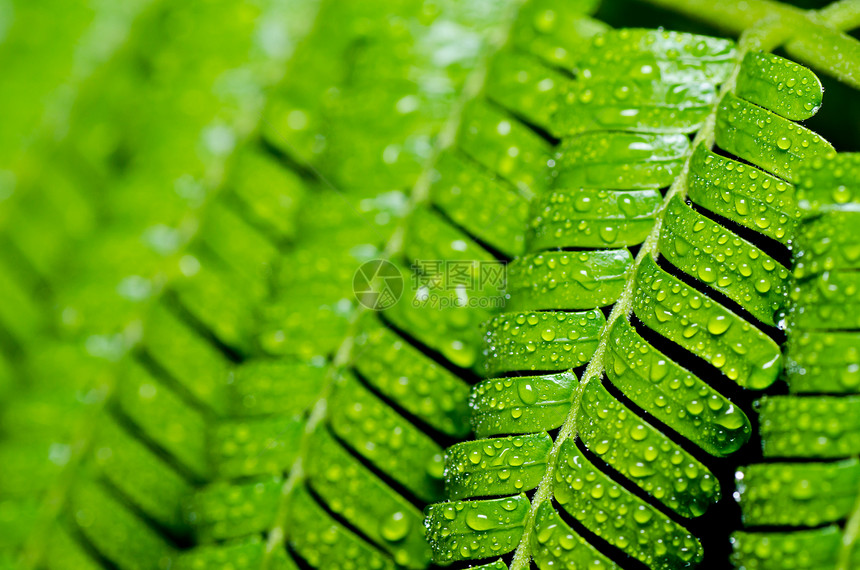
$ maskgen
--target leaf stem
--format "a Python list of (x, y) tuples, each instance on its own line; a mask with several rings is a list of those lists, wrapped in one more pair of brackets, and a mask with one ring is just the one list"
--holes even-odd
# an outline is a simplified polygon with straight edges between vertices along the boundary
[[(311, 410), (302, 437), (299, 454), (287, 472), (288, 476), (283, 485), (274, 523), (268, 530), (265, 555), (261, 570), (269, 570), (274, 550), (287, 539), (289, 499), (292, 491), (304, 478), (303, 460), (310, 452), (310, 436), (327, 415), (328, 399), (341, 370), (348, 366), (353, 359), (354, 340), (359, 331), (359, 324), (369, 309), (360, 304), (350, 315), (347, 332), (328, 367), (325, 384)], [(500, 21), (508, 20), (509, 25), (489, 38), (489, 46), (480, 63), (467, 79), (460, 97), (450, 115), (440, 131), (433, 154), (427, 161), (410, 193), (409, 213), (428, 200), (432, 168), (441, 152), (453, 144), (461, 122), (463, 111), (467, 103), (479, 95), (484, 85), (490, 59), (506, 42), (520, 7), (526, 0), (514, 0), (510, 5), (511, 14)], [(380, 257), (384, 259), (391, 259), (403, 250), (403, 238), (409, 218), (408, 212), (387, 241)]]
[(843, 31), (848, 31), (860, 26), (860, 0), (839, 0), (817, 11), (818, 18), (827, 25)]

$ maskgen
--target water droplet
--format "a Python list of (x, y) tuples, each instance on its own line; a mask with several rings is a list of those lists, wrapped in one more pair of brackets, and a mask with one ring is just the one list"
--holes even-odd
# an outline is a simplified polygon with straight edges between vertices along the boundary
[(633, 517), (636, 522), (640, 524), (645, 524), (649, 522), (652, 518), (652, 512), (644, 506), (640, 505), (633, 513)]
[(632, 477), (638, 478), (642, 478), (647, 477), (654, 474), (655, 472), (652, 468), (641, 462), (637, 462), (632, 464), (629, 468), (629, 472)]
[(709, 320), (707, 326), (709, 332), (714, 335), (721, 335), (727, 331), (731, 323), (729, 319), (724, 315), (712, 315)]
[(489, 530), (496, 525), (487, 517), (487, 515), (479, 511), (479, 509), (472, 507), (466, 514), (465, 521), (467, 526), (473, 530), (478, 531), (484, 531)]
[(650, 374), (651, 380), (656, 382), (664, 378), (668, 372), (668, 365), (665, 359), (658, 359), (651, 363)]
[(534, 387), (530, 382), (526, 381), (521, 381), (518, 385), (518, 394), (523, 403), (529, 405), (534, 404), (537, 400), (537, 392)]
[(604, 242), (608, 244), (613, 243), (616, 239), (618, 235), (618, 227), (615, 225), (611, 225), (607, 226), (602, 226), (599, 230), (599, 234), (601, 238)]
[(411, 525), (410, 521), (403, 512), (398, 511), (389, 516), (384, 518), (380, 526), (380, 532), (383, 538), (390, 542), (396, 542), (404, 539), (409, 532)]
[(712, 267), (703, 265), (698, 269), (698, 275), (701, 280), (706, 283), (711, 283), (715, 281), (717, 277), (716, 271)]

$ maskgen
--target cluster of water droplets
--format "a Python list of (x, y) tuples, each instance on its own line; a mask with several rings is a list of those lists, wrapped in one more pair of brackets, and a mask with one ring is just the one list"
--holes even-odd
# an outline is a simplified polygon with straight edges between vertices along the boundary
[(675, 266), (729, 297), (766, 324), (773, 325), (775, 312), (783, 306), (788, 269), (754, 245), (686, 205), (680, 200), (673, 200), (668, 206), (661, 231), (660, 242), (660, 252)]
[(698, 540), (685, 529), (652, 506), (609, 478), (587, 460), (572, 441), (562, 443), (555, 478), (554, 488), (556, 500), (568, 510), (574, 512), (577, 519), (590, 521), (586, 524), (597, 535), (619, 548), (638, 551), (637, 557), (653, 568), (674, 568), (678, 559), (685, 563), (701, 559), (701, 547)]
[(378, 322), (369, 323), (363, 334), (357, 336), (354, 364), (357, 371), (382, 393), (386, 395), (403, 408), (447, 435), (462, 436), (469, 431), (466, 399), (469, 389), (466, 382), (436, 362), (423, 357), (418, 349)]
[(598, 310), (577, 313), (557, 312), (527, 312), (505, 313), (493, 318), (485, 325), (484, 354), (485, 372), (489, 375), (522, 370), (564, 370), (577, 367), (587, 362), (596, 345), (606, 317)]
[(563, 423), (569, 412), (572, 393), (578, 381), (574, 373), (563, 373), (538, 376), (522, 376), (491, 379), (480, 383), (473, 388), (470, 403), (472, 411), (472, 422), (477, 436), (482, 437), (512, 433), (527, 433), (555, 429)]
[[(789, 271), (761, 248), (729, 229), (713, 213), (788, 245), (799, 218), (794, 196), (799, 167), (809, 157), (832, 149), (826, 141), (792, 121), (811, 115), (818, 108), (815, 75), (771, 55), (746, 56), (735, 95), (729, 93), (717, 107), (716, 140), (723, 149), (753, 164), (726, 158), (700, 146), (692, 158), (687, 182), (693, 206), (677, 199), (669, 203), (657, 245), (663, 261), (646, 255), (634, 276), (632, 306), (636, 322), (621, 318), (607, 334), (599, 321), (596, 335), (585, 334), (574, 325), (582, 316), (614, 302), (623, 289), (612, 286), (629, 278), (629, 254), (621, 247), (640, 244), (650, 232), (661, 203), (659, 188), (671, 185), (691, 151), (685, 134), (695, 121), (680, 112), (657, 113), (648, 107), (663, 87), (645, 87), (639, 80), (658, 80), (690, 88), (670, 90), (682, 101), (705, 100), (732, 67), (733, 45), (723, 41), (672, 33), (625, 30), (597, 36), (578, 66), (579, 82), (562, 91), (568, 106), (582, 110), (583, 120), (566, 122), (569, 134), (589, 129), (582, 125), (611, 123), (617, 132), (587, 132), (565, 139), (551, 164), (554, 189), (536, 198), (526, 240), (527, 253), (511, 266), (511, 311), (493, 318), (485, 327), (485, 373), (515, 376), (486, 380), (472, 391), (473, 422), (483, 436), (532, 433), (537, 443), (562, 422), (565, 392), (552, 376), (518, 376), (524, 372), (561, 370), (587, 362), (597, 345), (591, 341), (607, 335), (606, 378), (588, 380), (574, 416), (578, 438), (563, 442), (554, 482), (554, 500), (537, 505), (530, 548), (540, 568), (577, 564), (614, 565), (573, 531), (563, 519), (570, 515), (618, 549), (655, 568), (692, 566), (704, 556), (697, 540), (665, 514), (664, 508), (684, 517), (700, 517), (720, 496), (720, 483), (708, 468), (674, 440), (679, 436), (713, 456), (726, 456), (739, 450), (751, 436), (751, 423), (744, 412), (704, 380), (659, 352), (636, 330), (641, 326), (678, 344), (745, 389), (762, 390), (775, 382), (784, 362), (778, 346), (759, 325), (773, 326), (783, 305)], [(528, 469), (509, 475), (520, 487), (502, 487), (496, 474), (512, 466), (484, 452), (503, 449), (490, 438), (452, 449), (448, 481), (466, 496), (491, 496), (490, 490), (527, 491), (536, 484)], [(620, 483), (599, 470), (605, 461), (625, 478)], [(617, 118), (616, 111), (638, 108), (635, 120)], [(523, 467), (541, 465), (541, 453), (523, 459)], [(620, 401), (608, 387), (619, 389), (638, 409)], [(538, 404), (548, 407), (545, 422), (531, 409)], [(730, 300), (727, 304), (699, 290), (719, 292)], [(692, 287), (675, 272), (685, 273), (700, 285)], [(630, 491), (632, 485), (651, 498), (643, 501)], [(465, 550), (450, 555), (449, 560), (468, 558)], [(608, 82), (603, 73), (632, 80)], [(574, 361), (558, 354), (562, 351), (578, 352)], [(672, 428), (668, 437), (652, 419)], [(616, 263), (595, 264), (602, 255)], [(785, 105), (767, 105), (783, 96)], [(548, 394), (529, 392), (540, 385)], [(804, 426), (804, 415), (791, 416)], [(445, 557), (447, 544), (436, 549)], [(832, 421), (821, 429), (836, 430)], [(568, 248), (583, 251), (547, 251)]]
[(841, 393), (860, 393), (860, 347), (856, 342), (856, 337), (849, 332), (838, 331), (832, 332), (802, 331), (789, 337), (786, 347), (787, 373), (792, 379), (791, 385), (798, 392), (822, 393), (826, 392)]
[(446, 489), (449, 497), (454, 498), (481, 496), (494, 496), (517, 493), (536, 486), (546, 470), (546, 459), (553, 440), (545, 433), (538, 433), (519, 436), (464, 442), (449, 448), (446, 454)]
[(813, 116), (820, 108), (823, 97), (823, 91), (820, 80), (808, 69), (794, 62), (771, 54), (759, 52), (748, 52), (745, 56), (741, 72), (737, 79), (736, 92), (747, 100), (768, 109), (789, 120), (802, 120)]
[(291, 534), (291, 543), (302, 555), (307, 562), (316, 567), (326, 565), (339, 570), (359, 570), (365, 568), (373, 570), (394, 570), (395, 566), (392, 560), (344, 527), (323, 509), (306, 488), (300, 487), (291, 494), (290, 514), (293, 525), (301, 524), (301, 531)]
[(479, 501), (454, 501), (428, 506), (427, 530), (431, 541), (445, 541), (446, 549), (436, 554), (438, 560), (445, 562), (461, 559), (480, 559), (502, 554), (509, 551), (516, 546), (518, 535), (509, 531), (517, 528), (521, 534), (530, 503), (524, 494), (512, 497)]
[(745, 524), (750, 527), (763, 526), (814, 527), (846, 518), (853, 508), (856, 497), (856, 482), (860, 476), (860, 464), (855, 457), (832, 463), (783, 463), (776, 470), (773, 464), (755, 464), (741, 468), (737, 474), (737, 494), (744, 516)]
[(330, 423), (332, 431), (355, 451), (420, 497), (431, 499), (437, 494), (443, 470), (442, 449), (431, 436), (421, 430), (364, 387), (356, 378), (346, 376), (339, 384), (339, 388), (332, 400)]
[(278, 499), (283, 480), (280, 475), (249, 483), (228, 485), (216, 484), (194, 494), (186, 506), (185, 518), (195, 525), (195, 530), (202, 540), (221, 540), (246, 535), (248, 529), (261, 532), (273, 524), (277, 509)]
[(816, 155), (826, 154), (833, 151), (833, 147), (821, 137), (807, 128), (735, 95), (727, 94), (721, 102), (717, 114), (716, 142), (722, 148), (790, 182), (797, 181), (797, 171), (805, 161)]
[(789, 397), (773, 397), (762, 400), (760, 405), (761, 431), (765, 456), (779, 457), (812, 456), (837, 458), (851, 456), (860, 445), (860, 396), (848, 396), (835, 399), (827, 396), (808, 396), (803, 398)]
[(796, 204), (794, 185), (749, 165), (718, 155), (700, 146), (694, 153), (691, 163), (691, 171), (688, 180), (690, 198), (697, 204), (734, 222), (772, 238), (786, 245), (800, 216)]
[(624, 285), (633, 258), (626, 249), (571, 252), (553, 251), (527, 254), (508, 265), (508, 289), (510, 297), (507, 307), (512, 310), (540, 306), (552, 303), (555, 309), (580, 309), (610, 304), (616, 299)]
[(751, 389), (762, 389), (772, 384), (776, 379), (781, 366), (782, 356), (776, 343), (760, 330), (723, 306), (664, 271), (652, 260), (647, 260), (641, 265), (637, 280), (637, 293), (634, 297), (634, 312), (639, 319), (664, 336), (671, 338), (686, 349), (696, 354), (718, 369), (729, 379)]
[(630, 399), (681, 434), (712, 454), (722, 456), (735, 452), (747, 441), (751, 433), (751, 424), (745, 413), (707, 383), (682, 367), (647, 343), (627, 322), (619, 321), (614, 324), (605, 358), (607, 375), (611, 382)]
[(609, 394), (603, 386), (597, 383), (589, 383), (584, 389), (577, 424), (579, 436), (592, 452), (628, 478), (652, 497), (683, 516), (701, 516), (710, 504), (720, 498), (719, 485), (715, 477), (704, 465)]
[[(793, 235), (792, 251), (795, 267), (785, 318), (787, 324), (786, 375), (790, 395), (766, 397), (757, 402), (765, 461), (737, 470), (737, 495), (748, 530), (733, 536), (736, 561), (743, 562), (768, 558), (790, 564), (804, 556), (798, 549), (806, 544), (815, 550), (817, 567), (836, 567), (840, 560), (856, 560), (851, 539), (842, 538), (843, 526), (856, 509), (860, 476), (860, 424), (857, 419), (860, 402), (860, 310), (857, 306), (857, 270), (860, 266), (860, 243), (854, 230), (860, 221), (856, 189), (860, 184), (860, 155), (841, 154), (809, 161), (799, 175), (798, 202), (802, 218)], [(761, 526), (781, 526), (786, 530), (768, 532)]]

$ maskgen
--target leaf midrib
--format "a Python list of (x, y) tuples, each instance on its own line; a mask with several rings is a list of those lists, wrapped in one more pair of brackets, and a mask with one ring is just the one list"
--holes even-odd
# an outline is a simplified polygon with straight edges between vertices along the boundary
[[(380, 255), (381, 259), (389, 260), (403, 251), (403, 241), (410, 213), (428, 201), (432, 170), (442, 152), (453, 145), (462, 120), (465, 107), (482, 92), (493, 57), (507, 42), (522, 6), (526, 0), (515, 0), (511, 6), (511, 13), (507, 19), (507, 26), (502, 28), (496, 37), (488, 37), (488, 46), (479, 65), (472, 71), (464, 86), (459, 98), (441, 129), (433, 152), (425, 164), (409, 195), (410, 207), (386, 243)], [(325, 383), (316, 402), (311, 407), (311, 412), (306, 422), (297, 458), (288, 470), (281, 492), (281, 497), (272, 526), (266, 532), (267, 538), (262, 569), (268, 570), (272, 556), (276, 550), (288, 537), (288, 501), (293, 488), (305, 478), (303, 459), (309, 452), (310, 435), (327, 416), (328, 400), (339, 372), (349, 366), (353, 358), (352, 352), (362, 316), (370, 310), (360, 303), (350, 316), (346, 335), (336, 350), (327, 370)]]

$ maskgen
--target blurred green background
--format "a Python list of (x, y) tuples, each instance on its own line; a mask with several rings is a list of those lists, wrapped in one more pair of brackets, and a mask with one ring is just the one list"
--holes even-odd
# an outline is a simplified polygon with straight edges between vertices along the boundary
[[(357, 265), (380, 254), (407, 209), (407, 199), (471, 76), (479, 75), (484, 55), (515, 13), (511, 0), (456, 1), (226, 0), (0, 1), (0, 228), (0, 568), (224, 568), (227, 560), (256, 568), (263, 553), (260, 537), (214, 549), (194, 549), (208, 531), (194, 527), (194, 507), (187, 499), (196, 488), (290, 465), (297, 446), (283, 445), (274, 459), (245, 442), (239, 458), (219, 455), (240, 431), (267, 429), (281, 439), (293, 438), (323, 382), (322, 371), (344, 337), (356, 304), (350, 284)], [(250, 409), (233, 380), (243, 377), (275, 391), (289, 377), (287, 404)], [(235, 418), (263, 414), (251, 429)]]

